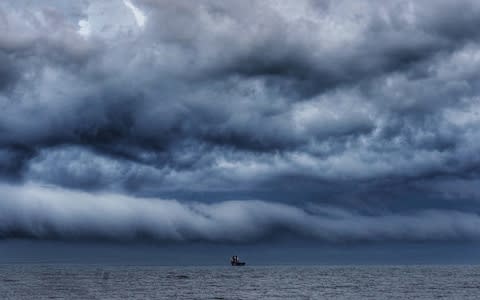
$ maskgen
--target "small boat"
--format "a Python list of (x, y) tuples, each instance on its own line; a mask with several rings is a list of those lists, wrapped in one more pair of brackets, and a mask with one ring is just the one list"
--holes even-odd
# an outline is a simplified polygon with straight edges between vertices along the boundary
[(244, 266), (246, 263), (245, 262), (241, 262), (238, 257), (239, 256), (232, 256), (230, 260), (231, 265), (234, 266)]

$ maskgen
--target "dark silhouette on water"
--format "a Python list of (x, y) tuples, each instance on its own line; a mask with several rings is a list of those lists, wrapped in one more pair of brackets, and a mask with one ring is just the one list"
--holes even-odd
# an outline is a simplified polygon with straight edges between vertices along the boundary
[(237, 257), (239, 256), (232, 256), (230, 260), (231, 265), (234, 266), (243, 266), (247, 263), (243, 262), (240, 262), (239, 258)]

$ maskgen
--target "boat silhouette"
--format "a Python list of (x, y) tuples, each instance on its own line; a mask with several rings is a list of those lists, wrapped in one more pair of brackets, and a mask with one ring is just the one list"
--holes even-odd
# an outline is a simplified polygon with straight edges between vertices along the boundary
[(238, 257), (239, 256), (232, 256), (230, 260), (231, 265), (234, 266), (244, 266), (246, 263), (245, 262), (241, 262)]

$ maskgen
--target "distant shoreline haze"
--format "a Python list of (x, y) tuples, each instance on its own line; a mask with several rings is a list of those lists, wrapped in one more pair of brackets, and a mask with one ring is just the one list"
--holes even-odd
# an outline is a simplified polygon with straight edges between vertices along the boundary
[(289, 241), (244, 245), (198, 243), (194, 244), (157, 244), (135, 243), (131, 244), (107, 243), (66, 242), (19, 240), (0, 240), (0, 264), (57, 264), (144, 265), (197, 266), (230, 266), (229, 260), (232, 255), (238, 255), (242, 261), (246, 261), (248, 266), (277, 265), (404, 265), (427, 264), (480, 264), (480, 244), (476, 243), (377, 243), (333, 245), (316, 243), (305, 241)]

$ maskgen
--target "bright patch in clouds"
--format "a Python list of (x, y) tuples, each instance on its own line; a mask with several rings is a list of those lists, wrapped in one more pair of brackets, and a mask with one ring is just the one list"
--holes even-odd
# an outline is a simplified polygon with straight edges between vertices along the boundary
[(124, 4), (131, 10), (135, 18), (136, 22), (139, 27), (144, 27), (144, 25), (146, 21), (146, 17), (142, 11), (135, 6), (133, 4), (130, 0), (123, 0)]
[(83, 19), (78, 22), (79, 27), (80, 27), (78, 31), (79, 34), (86, 37), (90, 35), (91, 31), (89, 22), (88, 21)]

